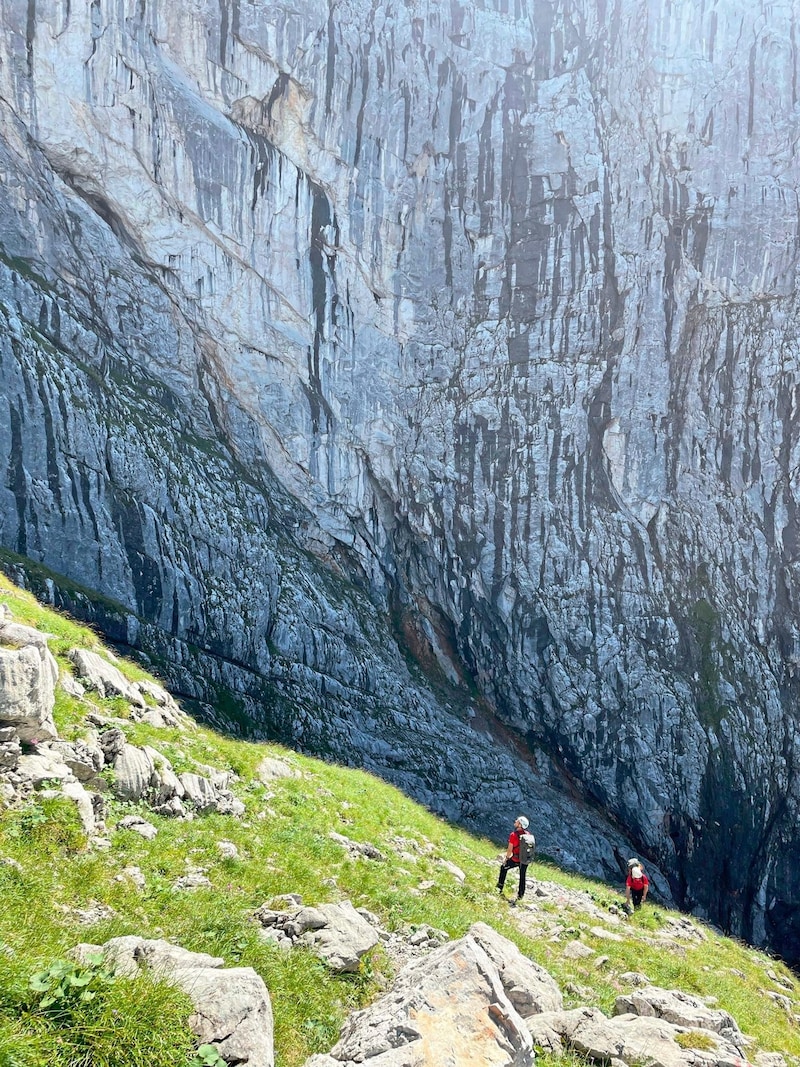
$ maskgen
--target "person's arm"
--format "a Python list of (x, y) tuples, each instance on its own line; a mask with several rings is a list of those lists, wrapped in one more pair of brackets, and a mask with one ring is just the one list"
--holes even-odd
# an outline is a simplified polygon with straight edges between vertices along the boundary
[(647, 897), (649, 890), (649, 881), (645, 875), (644, 882), (642, 899), (642, 903), (644, 903)]
[(511, 859), (513, 856), (513, 846), (512, 839), (513, 838), (509, 837), (508, 848), (507, 846), (506, 857), (507, 859)]

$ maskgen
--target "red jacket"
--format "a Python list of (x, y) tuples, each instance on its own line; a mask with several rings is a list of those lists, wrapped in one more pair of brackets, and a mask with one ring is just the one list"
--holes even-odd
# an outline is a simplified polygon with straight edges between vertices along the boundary
[(509, 844), (512, 849), (512, 861), (519, 864), (520, 854), (520, 833), (513, 829), (509, 836)]
[(645, 886), (649, 886), (649, 880), (643, 867), (640, 866), (641, 874), (641, 878), (633, 878), (629, 870), (626, 882), (626, 886), (636, 890), (642, 890)]

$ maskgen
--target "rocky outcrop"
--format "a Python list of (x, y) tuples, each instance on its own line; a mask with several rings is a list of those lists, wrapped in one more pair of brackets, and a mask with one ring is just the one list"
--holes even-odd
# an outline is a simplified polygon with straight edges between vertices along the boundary
[(543, 1013), (530, 1021), (530, 1029), (534, 1042), (544, 1050), (558, 1054), (565, 1050), (578, 1054), (591, 1063), (609, 1063), (635, 1065), (645, 1061), (655, 1067), (729, 1067), (733, 1064), (747, 1067), (749, 1061), (740, 1048), (709, 1030), (672, 1024), (656, 1018), (622, 1015), (609, 1019), (597, 1008), (579, 1008), (559, 1013)]
[(793, 4), (554, 0), (515, 16), (507, 5), (306, 3), (297, 8), (200, 0), (195, 5), (79, 5), (57, 0), (30, 17), (25, 5), (5, 2), (0, 37), (0, 382), (0, 540), (6, 548), (71, 580), (41, 579), (41, 591), (169, 662), (170, 682), (218, 722), (375, 770), (448, 817), (500, 836), (511, 812), (536, 807), (539, 847), (591, 873), (616, 877), (630, 840), (667, 873), (674, 898), (736, 932), (800, 960), (800, 898), (784, 857), (798, 850), (798, 755), (798, 329), (795, 130), (798, 16)]
[[(105, 802), (102, 795), (108, 789), (122, 802), (145, 802), (161, 815), (183, 818), (210, 812), (241, 816), (246, 808), (229, 787), (236, 775), (213, 767), (198, 766), (206, 775), (188, 772), (176, 776), (167, 757), (153, 747), (128, 744), (124, 730), (96, 712), (87, 712), (87, 721), (102, 727), (102, 733), (88, 728), (84, 737), (68, 741), (59, 737), (53, 718), (56, 684), (62, 684), (70, 675), (59, 681), (58, 664), (47, 646), (51, 635), (12, 622), (6, 611), (0, 618), (0, 804), (13, 805), (29, 799), (32, 793), (50, 787), (50, 794), (65, 796), (76, 804), (85, 833), (97, 844), (96, 834), (104, 829)], [(123, 697), (134, 702), (128, 706), (133, 721), (148, 721), (151, 726), (186, 726), (188, 719), (168, 693), (155, 683), (129, 683), (120, 670), (99, 654), (73, 648), (69, 656), (88, 686), (102, 697)], [(152, 839), (158, 830), (138, 814), (122, 817), (116, 826)], [(158, 718), (146, 719), (150, 706), (142, 694), (157, 703)], [(100, 775), (105, 768), (111, 771), (111, 784)], [(68, 685), (78, 700), (85, 691)]]
[(430, 1064), (451, 1065), (477, 1063), (507, 1067), (531, 1067), (535, 1058), (529, 1029), (505, 993), (500, 976), (476, 940), (468, 936), (439, 949), (425, 959), (408, 965), (399, 975), (390, 992), (369, 1007), (351, 1016), (330, 1054), (310, 1057), (305, 1067), (337, 1067), (369, 1061), (377, 1067), (425, 1067)]
[(349, 1018), (330, 1054), (311, 1056), (305, 1067), (338, 1067), (369, 1062), (379, 1067), (428, 1067), (432, 1065), (491, 1064), (501, 1067), (520, 1067), (534, 1063), (533, 1045), (559, 1056), (568, 1051), (591, 1063), (637, 1066), (643, 1062), (659, 1067), (747, 1067), (747, 1040), (729, 1014), (705, 1006), (697, 997), (649, 986), (635, 992), (630, 1002), (619, 999), (612, 1019), (595, 1006), (564, 1010), (560, 991), (549, 973), (522, 955), (513, 943), (485, 924), (479, 922), (464, 937), (411, 962), (400, 972), (388, 993)]

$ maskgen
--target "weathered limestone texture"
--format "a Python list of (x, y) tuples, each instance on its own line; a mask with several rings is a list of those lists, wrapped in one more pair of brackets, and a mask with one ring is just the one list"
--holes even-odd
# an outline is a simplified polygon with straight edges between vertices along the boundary
[[(499, 834), (514, 811), (530, 808), (541, 849), (592, 872), (617, 877), (630, 841), (668, 876), (672, 897), (733, 931), (800, 959), (798, 771), (800, 318), (797, 295), (800, 15), (791, 0), (571, 0), (366, 3), (94, 0), (93, 4), (0, 0), (0, 544), (104, 595), (94, 621), (171, 662), (169, 683), (211, 708), (209, 716), (379, 771), (447, 816)], [(75, 588), (49, 583), (51, 599), (80, 608)]]

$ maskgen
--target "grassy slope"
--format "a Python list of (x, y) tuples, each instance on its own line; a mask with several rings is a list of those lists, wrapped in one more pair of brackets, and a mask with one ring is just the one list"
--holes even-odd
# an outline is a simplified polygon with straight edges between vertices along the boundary
[[(0, 812), (0, 856), (22, 865), (0, 864), (0, 1067), (185, 1067), (198, 1062), (186, 1024), (190, 1005), (180, 993), (146, 979), (93, 982), (98, 996), (83, 1004), (64, 996), (44, 1010), (28, 981), (82, 940), (97, 943), (124, 933), (169, 938), (188, 948), (224, 957), (227, 965), (251, 965), (263, 976), (273, 1000), (277, 1067), (296, 1067), (312, 1052), (329, 1050), (346, 1015), (378, 994), (392, 976), (379, 948), (356, 975), (334, 977), (306, 951), (285, 952), (260, 940), (248, 914), (278, 893), (296, 892), (309, 904), (346, 898), (377, 913), (390, 929), (424, 922), (459, 937), (476, 920), (487, 921), (551, 971), (563, 989), (585, 987), (564, 997), (568, 1006), (596, 1004), (608, 1011), (623, 985), (616, 976), (628, 970), (644, 971), (654, 983), (715, 997), (764, 1048), (800, 1056), (800, 1037), (790, 1015), (764, 992), (787, 992), (765, 976), (768, 968), (793, 986), (792, 999), (800, 1001), (800, 989), (785, 966), (710, 930), (703, 944), (654, 944), (654, 935), (669, 926), (670, 912), (648, 906), (627, 925), (623, 942), (601, 940), (590, 931), (598, 921), (565, 905), (543, 904), (537, 918), (563, 926), (562, 940), (524, 934), (525, 920), (499, 902), (493, 889), (498, 847), (448, 825), (374, 776), (329, 765), (270, 745), (232, 741), (199, 726), (177, 731), (130, 723), (126, 730), (130, 742), (149, 743), (169, 757), (178, 772), (199, 763), (236, 771), (234, 789), (248, 808), (243, 819), (214, 815), (187, 822), (164, 819), (141, 810), (160, 830), (151, 843), (130, 832), (112, 833), (110, 851), (89, 850), (69, 801), (39, 798), (25, 809)], [(97, 635), (44, 608), (0, 577), (0, 602), (8, 603), (15, 619), (56, 635), (49, 645), (65, 670), (69, 647), (99, 647)], [(622, 898), (617, 890), (535, 863), (531, 876), (587, 892), (602, 909), (619, 907)], [(61, 737), (80, 736), (87, 705), (59, 691), (55, 714)], [(353, 860), (326, 835), (330, 829), (377, 846), (388, 861)], [(264, 786), (254, 772), (264, 755), (279, 756), (302, 774)], [(563, 945), (576, 936), (609, 958), (604, 966), (562, 958)], [(205, 870), (213, 887), (180, 892), (172, 884), (194, 866)], [(75, 911), (100, 903), (114, 912), (87, 926)], [(87, 694), (87, 699), (107, 713), (126, 716), (126, 705)], [(144, 890), (119, 872), (138, 865), (147, 880)], [(112, 801), (107, 825), (136, 809)], [(222, 859), (216, 842), (234, 841), (240, 857)], [(444, 858), (466, 873), (464, 885), (440, 864)], [(135, 664), (119, 664), (132, 679), (144, 674)]]

